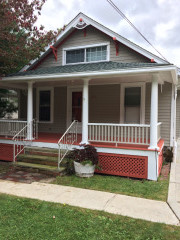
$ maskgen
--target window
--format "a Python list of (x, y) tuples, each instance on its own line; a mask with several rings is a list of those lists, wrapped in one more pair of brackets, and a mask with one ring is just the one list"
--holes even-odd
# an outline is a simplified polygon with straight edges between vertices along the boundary
[(67, 64), (71, 63), (75, 63), (84, 62), (84, 49), (78, 49), (80, 50), (75, 50), (67, 51), (66, 54), (66, 62)]
[(141, 96), (141, 87), (127, 87), (129, 88), (125, 88), (125, 107), (124, 105), (125, 111), (125, 123), (135, 123), (139, 124), (140, 122), (140, 114)]
[(52, 122), (53, 120), (53, 89), (39, 89), (37, 92), (37, 112), (38, 120), (41, 122)]
[(120, 121), (121, 123), (134, 124), (145, 124), (145, 91), (146, 93), (145, 86), (146, 86), (144, 82), (139, 82), (135, 83), (122, 83), (120, 89)]
[(101, 46), (99, 47), (87, 48), (86, 51), (86, 62), (99, 61), (101, 61), (106, 60), (107, 56), (107, 46)]
[(102, 61), (107, 61), (108, 59), (108, 45), (103, 45), (99, 46), (89, 47), (84, 48), (76, 49), (65, 50), (65, 60), (66, 58), (65, 64), (83, 63), (93, 62)]

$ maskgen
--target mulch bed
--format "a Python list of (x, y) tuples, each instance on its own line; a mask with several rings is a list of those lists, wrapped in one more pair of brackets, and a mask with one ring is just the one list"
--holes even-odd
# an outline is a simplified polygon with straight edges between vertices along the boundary
[(163, 165), (161, 171), (161, 180), (165, 180), (168, 179), (170, 171), (170, 163), (166, 163), (168, 164)]

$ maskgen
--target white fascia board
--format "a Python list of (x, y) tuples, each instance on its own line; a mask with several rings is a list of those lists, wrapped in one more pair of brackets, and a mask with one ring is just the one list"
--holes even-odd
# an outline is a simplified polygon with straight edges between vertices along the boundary
[[(83, 18), (83, 19), (87, 24), (91, 25), (108, 35), (112, 37), (116, 37), (117, 40), (125, 45), (130, 48), (143, 55), (148, 58), (153, 59), (158, 63), (168, 63), (168, 62), (150, 52), (144, 49), (125, 38), (123, 37), (111, 30), (101, 24), (90, 18), (82, 13), (79, 13), (66, 27), (64, 31), (61, 32), (57, 38), (57, 39), (56, 43), (52, 44), (55, 48), (59, 43), (60, 41), (64, 36), (66, 34), (76, 25), (79, 20), (79, 18)], [(33, 60), (29, 63), (33, 64), (37, 61), (42, 59), (47, 52), (50, 48), (50, 45), (46, 47), (45, 52), (42, 52), (40, 58), (38, 59)], [(20, 70), (21, 71), (23, 71), (28, 69), (29, 67), (29, 65), (27, 65)]]
[(176, 67), (175, 66), (172, 66), (168, 67), (162, 67), (148, 68), (134, 69), (136, 68), (120, 70), (110, 71), (105, 71), (101, 72), (97, 71), (91, 72), (80, 72), (76, 73), (56, 74), (39, 75), (23, 76), (5, 77), (0, 80), (4, 82), (11, 81), (30, 81), (35, 80), (33, 81), (39, 80), (43, 80), (43, 82), (46, 78), (47, 80), (52, 79), (58, 79), (73, 78), (77, 78), (98, 77), (102, 77), (106, 76), (108, 77), (112, 76), (127, 75), (145, 73), (154, 73), (168, 71), (176, 71)]
[(178, 76), (177, 67), (175, 67), (175, 71), (172, 70), (171, 73), (173, 81), (174, 84), (177, 85), (178, 85)]

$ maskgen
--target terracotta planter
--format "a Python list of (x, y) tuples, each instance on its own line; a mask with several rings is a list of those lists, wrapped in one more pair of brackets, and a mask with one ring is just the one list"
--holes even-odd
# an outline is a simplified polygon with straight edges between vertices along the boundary
[(74, 165), (75, 171), (76, 176), (83, 177), (92, 177), (94, 174), (95, 169), (95, 165), (91, 165), (89, 164), (83, 165), (80, 163), (74, 161)]

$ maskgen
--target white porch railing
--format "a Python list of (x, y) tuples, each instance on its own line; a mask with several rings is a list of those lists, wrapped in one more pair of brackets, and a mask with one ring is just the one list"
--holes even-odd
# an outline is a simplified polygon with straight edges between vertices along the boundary
[(70, 149), (74, 142), (77, 142), (77, 131), (78, 121), (76, 120), (74, 120), (63, 135), (59, 140), (58, 143), (59, 147), (58, 160), (58, 168), (60, 168), (60, 165), (62, 161)]
[(161, 127), (162, 123), (160, 121), (157, 125), (157, 141), (158, 143), (161, 138)]
[(13, 154), (13, 160), (15, 163), (16, 158), (24, 149), (26, 145), (29, 141), (33, 141), (27, 139), (28, 131), (30, 131), (31, 128), (32, 130), (32, 135), (33, 139), (37, 139), (38, 137), (38, 125), (36, 120), (34, 120), (30, 123), (25, 125), (12, 139), (14, 141)]
[[(13, 137), (15, 135), (22, 129), (27, 125), (27, 121), (11, 120), (2, 120), (1, 118), (0, 123), (0, 135), (8, 137)], [(22, 134), (27, 134), (24, 132), (23, 132)], [(25, 136), (27, 135), (23, 135)]]
[(149, 145), (150, 131), (150, 125), (128, 124), (114, 124), (94, 123), (89, 123), (88, 126), (88, 130), (89, 132), (88, 137), (88, 141), (96, 142), (100, 142), (115, 143), (116, 145), (119, 143)]

